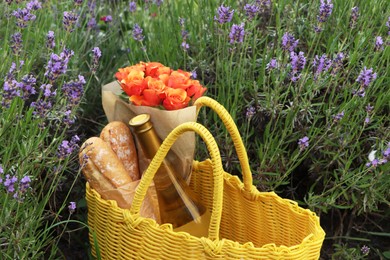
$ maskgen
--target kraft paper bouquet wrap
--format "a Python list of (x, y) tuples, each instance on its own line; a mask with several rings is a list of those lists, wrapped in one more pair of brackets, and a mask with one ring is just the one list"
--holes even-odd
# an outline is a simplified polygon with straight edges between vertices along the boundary
[[(141, 62), (135, 65), (124, 68), (119, 68), (115, 76), (117, 80), (103, 86), (102, 91), (102, 102), (105, 113), (109, 122), (114, 121), (121, 121), (127, 124), (132, 117), (144, 113), (150, 114), (152, 122), (159, 136), (163, 140), (177, 126), (185, 122), (196, 122), (196, 107), (192, 105), (197, 98), (203, 95), (206, 90), (197, 80), (191, 78), (192, 73), (180, 70), (174, 70), (157, 62), (151, 62), (147, 63)], [(194, 154), (195, 146), (195, 137), (194, 133), (186, 133), (176, 142), (172, 149), (177, 156), (174, 162), (174, 166), (178, 172), (182, 173), (184, 179), (189, 181)], [(149, 161), (143, 160), (142, 149), (138, 144), (137, 148), (140, 156), (140, 167), (141, 173), (147, 168)]]

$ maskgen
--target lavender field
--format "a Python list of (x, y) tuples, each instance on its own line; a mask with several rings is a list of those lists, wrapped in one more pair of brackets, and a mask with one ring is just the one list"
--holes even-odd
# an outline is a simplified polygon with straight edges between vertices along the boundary
[[(78, 158), (79, 147), (88, 137), (96, 136), (107, 123), (101, 101), (101, 87), (114, 80), (117, 69), (144, 61), (159, 62), (171, 68), (189, 71), (208, 89), (205, 95), (214, 98), (228, 110), (238, 126), (247, 150), (256, 187), (261, 191), (274, 191), (282, 197), (296, 201), (302, 207), (316, 212), (326, 233), (320, 259), (390, 259), (390, 42), (390, 0), (226, 0), (140, 0), (136, 1), (104, 0), (5, 0), (0, 3), (0, 163), (0, 259), (92, 259), (88, 240), (87, 207), (85, 199), (85, 179), (81, 173)], [(219, 146), (225, 171), (240, 175), (239, 163), (229, 136), (216, 115), (202, 110), (198, 118), (214, 135)], [(207, 151), (200, 144), (195, 157), (199, 160), (207, 158)]]

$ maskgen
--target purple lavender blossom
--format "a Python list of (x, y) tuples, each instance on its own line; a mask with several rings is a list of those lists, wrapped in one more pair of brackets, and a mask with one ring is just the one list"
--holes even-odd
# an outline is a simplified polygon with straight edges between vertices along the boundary
[(22, 9), (19, 8), (11, 13), (17, 19), (16, 21), (16, 25), (21, 28), (23, 28), (27, 27), (27, 23), (30, 21), (34, 21), (36, 18), (36, 16), (30, 12), (30, 10), (26, 8)]
[(83, 0), (74, 0), (75, 5), (77, 6), (81, 6), (83, 2)]
[(326, 3), (325, 0), (321, 0), (320, 3), (321, 3), (319, 9), (319, 15), (317, 16), (317, 20), (321, 23), (322, 23), (326, 22), (328, 18), (331, 14), (333, 9), (333, 5), (331, 0), (326, 0)]
[(189, 44), (187, 42), (183, 41), (181, 44), (181, 48), (185, 51), (187, 51), (189, 48)]
[(59, 55), (52, 53), (46, 67), (46, 71), (44, 75), (52, 81), (56, 80), (59, 76), (66, 73), (69, 60), (74, 54), (73, 50), (65, 49)]
[(302, 137), (304, 138), (299, 139), (298, 144), (300, 148), (300, 151), (302, 151), (306, 149), (309, 145), (309, 138), (306, 136)]
[(349, 24), (352, 29), (356, 28), (357, 22), (358, 19), (360, 14), (359, 13), (359, 8), (356, 6), (352, 8), (351, 11), (350, 24)]
[(40, 86), (41, 91), (43, 91), (43, 96), (47, 98), (49, 97), (56, 96), (56, 90), (52, 91), (52, 85), (50, 84), (44, 84)]
[(295, 82), (300, 79), (301, 73), (300, 75), (301, 72), (304, 68), (306, 63), (306, 59), (303, 52), (299, 52), (299, 54), (294, 53), (296, 52), (291, 52), (290, 55), (291, 62), (290, 62), (292, 70), (290, 73), (291, 79), (294, 83)]
[(324, 54), (320, 57), (317, 55), (316, 55), (312, 65), (313, 65), (314, 73), (314, 79), (316, 80), (321, 73), (326, 72), (328, 71), (332, 64), (332, 63), (331, 59), (327, 58), (327, 56), (328, 55)]
[(92, 72), (96, 72), (97, 69), (99, 64), (99, 59), (101, 58), (102, 54), (100, 49), (98, 48), (100, 47), (94, 47), (92, 51), (93, 55), (92, 70)]
[(371, 113), (373, 111), (374, 107), (369, 104), (368, 104), (365, 109), (367, 113)]
[(137, 7), (136, 2), (135, 1), (131, 1), (129, 4), (129, 11), (131, 12), (135, 12)]
[[(39, 118), (40, 118), (44, 119), (50, 111), (52, 107), (52, 104), (50, 100), (39, 100), (32, 102), (30, 105), (30, 107), (34, 109), (33, 111), (33, 115)], [(44, 127), (44, 125), (41, 126)]]
[(76, 208), (76, 202), (70, 202), (69, 206), (68, 207), (70, 215), (71, 214), (73, 214), (75, 212)]
[(250, 120), (256, 113), (256, 108), (253, 106), (249, 106), (251, 107), (247, 108), (246, 113), (246, 118)]
[(197, 77), (197, 73), (195, 69), (191, 71), (191, 77), (192, 79), (196, 79)]
[(41, 3), (37, 0), (33, 0), (29, 2), (28, 2), (26, 6), (28, 8), (26, 9), (33, 10), (37, 10), (42, 8), (42, 7)]
[(63, 121), (65, 125), (69, 126), (75, 123), (75, 117), (76, 116), (72, 115), (72, 110), (69, 109), (64, 112), (64, 115), (62, 121)]
[(143, 31), (141, 27), (137, 24), (135, 24), (132, 32), (133, 38), (135, 40), (140, 42), (144, 40), (145, 37), (143, 35)]
[(19, 187), (19, 192), (24, 193), (26, 192), (30, 185), (31, 180), (29, 176), (25, 176), (20, 180)]
[(332, 64), (332, 69), (331, 73), (333, 76), (337, 74), (339, 70), (343, 68), (343, 62), (345, 58), (345, 56), (343, 52), (341, 52), (336, 55), (337, 56), (333, 59)]
[(383, 154), (384, 158), (388, 160), (389, 158), (390, 160), (390, 146), (388, 146), (384, 152), (383, 150)]
[(86, 83), (86, 82), (83, 76), (79, 74), (78, 79), (79, 80), (67, 82), (63, 84), (62, 89), (63, 93), (67, 96), (68, 101), (73, 105), (77, 105), (79, 102), (82, 96), (84, 91), (83, 87)]
[(179, 23), (182, 29), (181, 30), (182, 41), (181, 46), (184, 51), (187, 51), (189, 48), (189, 44), (187, 43), (187, 39), (189, 35), (188, 31), (186, 30), (185, 29), (185, 18), (179, 18)]
[(162, 0), (156, 0), (154, 1), (156, 5), (157, 7), (158, 5), (158, 7), (162, 5), (164, 1)]
[(339, 122), (344, 116), (344, 111), (341, 112), (335, 115), (333, 115), (333, 119), (335, 123)]
[(214, 20), (221, 24), (227, 23), (231, 21), (233, 17), (234, 11), (235, 10), (231, 10), (231, 7), (227, 6), (225, 7), (222, 3), (222, 5), (218, 7), (217, 12), (218, 17), (216, 16), (214, 16)]
[(185, 18), (180, 17), (179, 19), (179, 23), (182, 28), (184, 27), (186, 20)]
[(1, 104), (4, 107), (9, 107), (9, 105), (14, 98), (20, 95), (20, 91), (18, 87), (18, 83), (16, 80), (15, 75), (16, 69), (16, 65), (13, 61), (11, 65), (11, 66), (4, 80), (2, 95), (3, 97)]
[(7, 173), (5, 180), (3, 184), (6, 189), (8, 193), (13, 193), (15, 190), (15, 184), (18, 180), (16, 176), (11, 176), (8, 174)]
[(76, 23), (78, 19), (78, 15), (75, 13), (71, 11), (65, 11), (63, 14), (63, 25), (66, 31), (69, 32), (73, 32), (74, 30), (73, 28), (75, 23)]
[(14, 55), (18, 56), (21, 52), (22, 48), (22, 34), (19, 32), (17, 32), (11, 35), (11, 42), (10, 46)]
[(269, 71), (278, 67), (278, 63), (276, 59), (277, 58), (272, 58), (269, 62), (268, 64), (267, 62), (266, 69)]
[(4, 183), (3, 182), (2, 175), (4, 174), (4, 170), (1, 164), (0, 167), (0, 184)]
[(78, 148), (78, 143), (80, 140), (78, 136), (76, 135), (72, 137), (70, 141), (64, 139), (58, 148), (57, 154), (60, 159), (64, 159), (70, 155), (75, 150)]
[(253, 20), (259, 12), (260, 11), (260, 7), (258, 5), (246, 4), (244, 7), (244, 9), (245, 13), (249, 20)]
[(390, 17), (389, 15), (387, 22), (386, 23), (387, 28), (388, 26), (388, 34), (390, 37)]
[(299, 40), (295, 40), (295, 37), (291, 34), (287, 32), (283, 35), (282, 40), (282, 44), (281, 42), (282, 49), (290, 52), (295, 51), (293, 50), (297, 47)]
[(367, 69), (365, 66), (364, 68), (360, 73), (357, 79), (356, 78), (356, 82), (360, 83), (361, 86), (365, 88), (367, 88), (370, 84), (370, 83), (376, 79), (377, 75), (377, 73), (373, 72), (373, 68)]
[(20, 95), (23, 100), (27, 100), (31, 95), (36, 94), (36, 90), (35, 87), (36, 83), (36, 79), (34, 76), (30, 75), (25, 75), (24, 77), (23, 75), (21, 82), (18, 83), (18, 86), (21, 91), (20, 90)]
[(91, 18), (90, 19), (87, 24), (87, 26), (89, 29), (93, 29), (97, 27), (97, 22), (95, 18), (93, 17)]
[(89, 12), (89, 13), (93, 14), (95, 13), (96, 5), (96, 0), (89, 0), (87, 3), (88, 8)]
[(364, 123), (365, 125), (369, 123), (370, 123), (371, 119), (371, 118), (367, 116), (368, 117), (365, 117)]
[(55, 43), (55, 36), (53, 31), (50, 31), (48, 32), (46, 38), (47, 36), (46, 46), (47, 48), (52, 50), (52, 48), (53, 50), (56, 44)]
[(364, 245), (361, 249), (362, 254), (364, 255), (368, 255), (370, 250), (370, 248), (368, 246)]
[(256, 3), (255, 4), (259, 7), (259, 11), (262, 12), (263, 12), (267, 9), (270, 8), (271, 4), (271, 0), (256, 0)]
[(230, 44), (238, 43), (242, 43), (244, 39), (245, 34), (245, 30), (244, 28), (245, 24), (243, 23), (239, 24), (241, 25), (234, 24), (232, 25), (231, 30), (229, 34)]
[(381, 51), (384, 49), (384, 45), (383, 47), (384, 43), (383, 38), (381, 36), (377, 36), (375, 39), (375, 51)]
[(366, 167), (371, 167), (375, 168), (380, 164), (380, 160), (376, 158), (370, 162), (366, 163)]

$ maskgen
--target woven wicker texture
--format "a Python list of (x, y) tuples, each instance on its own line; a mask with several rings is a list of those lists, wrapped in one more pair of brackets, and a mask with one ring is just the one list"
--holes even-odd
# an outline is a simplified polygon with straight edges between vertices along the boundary
[[(186, 123), (178, 127), (167, 137), (145, 173), (137, 190), (131, 209), (125, 210), (118, 207), (115, 201), (107, 201), (101, 198), (98, 193), (87, 185), (88, 222), (90, 229), (90, 241), (93, 254), (104, 259), (306, 259), (318, 259), (325, 234), (320, 225), (318, 217), (312, 211), (298, 207), (296, 202), (281, 198), (272, 192), (259, 192), (252, 184), (252, 177), (246, 152), (237, 128), (227, 111), (215, 101), (206, 97), (198, 98), (196, 103), (198, 110), (203, 106), (207, 106), (213, 109), (220, 117), (230, 133), (242, 167), (243, 182), (237, 177), (223, 171), (218, 146), (209, 131), (201, 125), (196, 123)], [(139, 216), (139, 210), (148, 187), (161, 162), (165, 157), (171, 146), (178, 137), (186, 131), (194, 131), (201, 136), (207, 147), (211, 158), (201, 162), (194, 161), (190, 187), (199, 194), (203, 202), (212, 212), (208, 238), (198, 238), (183, 232), (173, 232), (170, 224), (159, 225), (154, 221)]]

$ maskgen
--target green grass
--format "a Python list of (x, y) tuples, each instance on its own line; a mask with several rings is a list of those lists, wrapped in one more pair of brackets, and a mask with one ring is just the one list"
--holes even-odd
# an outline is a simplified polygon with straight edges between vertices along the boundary
[[(223, 1), (224, 5), (235, 10), (232, 21), (222, 25), (214, 20), (221, 1), (191, 0), (166, 0), (161, 6), (137, 0), (137, 10), (133, 13), (129, 12), (127, 1), (96, 1), (96, 8), (92, 12), (86, 0), (81, 6), (75, 6), (74, 1), (45, 1), (40, 10), (33, 11), (37, 19), (28, 23), (26, 28), (17, 28), (12, 11), (25, 7), (26, 2), (0, 3), (0, 102), (4, 102), (6, 76), (13, 61), (18, 69), (21, 60), (25, 63), (14, 75), (19, 83), (23, 76), (30, 74), (37, 78), (36, 93), (26, 100), (16, 97), (6, 106), (0, 105), (0, 165), (5, 170), (0, 175), (3, 181), (0, 186), (0, 259), (49, 259), (70, 257), (69, 252), (88, 256), (87, 227), (78, 223), (86, 223), (85, 180), (80, 176), (76, 149), (63, 159), (58, 157), (58, 148), (64, 140), (69, 140), (76, 134), (83, 140), (98, 133), (107, 122), (101, 106), (101, 86), (114, 80), (114, 74), (118, 68), (144, 61), (158, 61), (171, 68), (197, 72), (198, 78), (208, 89), (206, 94), (224, 105), (231, 114), (238, 126), (246, 146), (256, 186), (263, 191), (273, 190), (283, 197), (298, 201), (301, 206), (315, 211), (321, 218), (321, 223), (327, 234), (322, 253), (324, 258), (345, 259), (372, 259), (389, 256), (386, 240), (388, 232), (390, 171), (388, 162), (375, 167), (367, 167), (369, 153), (376, 150), (376, 159), (384, 158), (382, 154), (389, 147), (390, 77), (389, 73), (390, 49), (387, 22), (390, 15), (390, 3), (385, 0), (368, 1), (360, 0), (333, 0), (333, 11), (327, 21), (321, 24), (322, 32), (315, 32), (320, 1), (287, 0), (275, 1), (253, 20), (248, 20), (239, 1)], [(66, 74), (60, 76), (52, 85), (58, 90), (51, 108), (44, 118), (37, 117), (30, 106), (31, 102), (44, 98), (38, 87), (51, 82), (44, 75), (51, 52), (59, 54), (65, 46), (75, 52), (70, 60)], [(226, 171), (239, 174), (238, 162), (227, 133), (215, 115), (202, 110), (198, 120), (207, 126), (217, 139)], [(303, 51), (307, 61), (297, 83), (290, 80), (290, 54), (281, 48), (282, 37), (287, 31), (300, 41), (295, 52)], [(315, 56), (325, 54), (332, 59), (341, 51), (346, 56), (342, 67), (334, 76), (325, 71), (315, 79), (312, 64)], [(66, 94), (62, 90), (65, 83), (77, 79), (77, 75), (84, 75), (85, 81), (83, 100), (70, 108)], [(15, 200), (4, 184), (6, 174), (17, 177), (19, 182), (25, 175), (31, 178), (30, 188), (23, 192), (23, 200)], [(368, 86), (364, 98), (353, 93), (360, 87), (356, 80), (364, 67), (372, 68), (378, 77)], [(81, 16), (73, 32), (66, 32), (62, 24), (63, 12), (73, 10)], [(242, 43), (229, 44), (229, 36), (231, 25), (245, 23), (245, 37)], [(12, 53), (10, 38), (15, 32), (22, 33), (23, 47), (19, 56)], [(102, 50), (102, 55), (97, 73), (91, 72), (92, 49), (97, 46)], [(181, 48), (182, 38), (179, 18), (185, 18), (184, 28), (189, 34), (187, 41), (190, 47), (187, 52)], [(145, 38), (141, 43), (133, 40), (132, 31), (136, 22), (142, 28)], [(358, 5), (360, 15), (355, 29), (349, 27), (351, 9)], [(56, 34), (56, 46), (53, 51), (46, 48), (46, 34), (50, 30)], [(375, 39), (379, 35), (385, 41), (383, 50), (375, 52)], [(298, 139), (309, 136), (309, 147), (299, 150)], [(74, 124), (66, 124), (65, 111), (70, 109), (76, 120)], [(280, 65), (271, 71), (266, 69), (267, 63), (275, 57)], [(78, 207), (76, 213), (68, 214), (69, 201), (77, 201)], [(98, 23), (96, 28), (88, 30), (88, 22), (94, 16)], [(369, 255), (362, 254), (360, 249), (364, 244), (371, 248)], [(113, 22), (105, 23), (99, 18), (112, 15)], [(334, 116), (343, 111), (345, 116), (340, 120), (335, 120)], [(199, 150), (197, 156), (204, 159), (206, 151)], [(252, 107), (254, 112), (249, 118), (246, 110)], [(370, 113), (365, 110), (368, 104), (374, 107)], [(364, 123), (366, 117), (370, 118), (370, 123)]]

